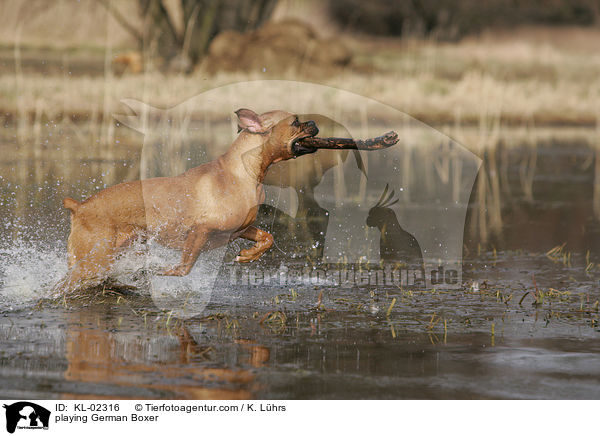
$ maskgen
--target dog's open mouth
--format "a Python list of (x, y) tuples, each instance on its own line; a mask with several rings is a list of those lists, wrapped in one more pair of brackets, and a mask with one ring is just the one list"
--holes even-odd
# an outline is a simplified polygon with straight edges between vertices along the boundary
[(295, 156), (299, 156), (316, 152), (318, 148), (313, 147), (303, 144), (302, 140), (310, 137), (314, 137), (317, 133), (313, 135), (306, 135), (301, 137), (294, 140), (291, 147), (293, 152)]

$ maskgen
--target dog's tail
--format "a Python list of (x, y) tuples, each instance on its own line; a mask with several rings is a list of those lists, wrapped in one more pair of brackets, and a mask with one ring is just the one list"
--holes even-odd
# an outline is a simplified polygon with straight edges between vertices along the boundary
[(76, 212), (81, 203), (73, 199), (68, 197), (63, 200), (63, 206), (67, 209), (74, 213)]

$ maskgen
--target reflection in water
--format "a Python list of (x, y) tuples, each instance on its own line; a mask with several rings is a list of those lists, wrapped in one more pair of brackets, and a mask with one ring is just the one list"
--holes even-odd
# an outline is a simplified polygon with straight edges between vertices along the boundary
[[(159, 334), (152, 330), (138, 330), (141, 319), (125, 318), (133, 324), (134, 330), (129, 330), (132, 326), (123, 327), (123, 316), (114, 316), (112, 308), (106, 305), (98, 305), (83, 309), (68, 313), (68, 327), (66, 333), (66, 357), (68, 366), (64, 373), (65, 381), (91, 386), (83, 389), (95, 395), (103, 395), (93, 386), (112, 385), (111, 392), (122, 392), (131, 397), (147, 395), (188, 399), (250, 399), (257, 386), (254, 373), (247, 369), (234, 369), (215, 367), (210, 360), (212, 347), (199, 345), (184, 324), (177, 326), (170, 332)], [(269, 358), (268, 350), (257, 345), (244, 343), (246, 361), (249, 365), (260, 366)], [(64, 398), (80, 398), (77, 394), (66, 394)]]

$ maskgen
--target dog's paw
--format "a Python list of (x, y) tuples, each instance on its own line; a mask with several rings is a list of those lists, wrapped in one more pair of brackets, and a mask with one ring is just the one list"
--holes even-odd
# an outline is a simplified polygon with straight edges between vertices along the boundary
[(184, 276), (188, 274), (189, 272), (188, 268), (184, 267), (186, 266), (179, 266), (171, 268), (167, 268), (158, 273), (160, 274), (158, 275), (169, 276)]
[(257, 259), (260, 256), (249, 256), (239, 255), (235, 257), (234, 261), (241, 263), (246, 263), (251, 262)]

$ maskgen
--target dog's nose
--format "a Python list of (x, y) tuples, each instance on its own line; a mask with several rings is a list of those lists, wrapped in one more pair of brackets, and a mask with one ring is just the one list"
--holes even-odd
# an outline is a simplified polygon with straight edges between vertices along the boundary
[(305, 130), (310, 131), (310, 133), (314, 135), (318, 134), (319, 130), (315, 122), (311, 120), (312, 121), (307, 121), (305, 124)]

